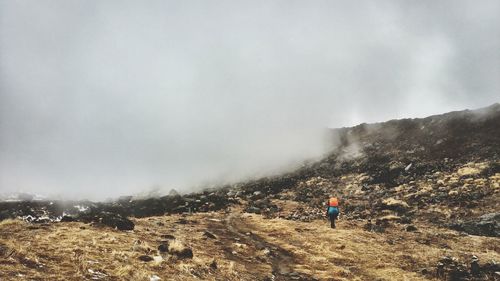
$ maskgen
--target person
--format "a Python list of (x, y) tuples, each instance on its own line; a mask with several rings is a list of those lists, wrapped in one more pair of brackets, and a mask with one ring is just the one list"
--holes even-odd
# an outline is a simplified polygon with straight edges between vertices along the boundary
[(337, 198), (336, 197), (332, 197), (328, 200), (327, 211), (327, 216), (329, 217), (331, 224), (331, 228), (336, 228), (335, 222), (338, 217), (339, 213), (339, 203)]

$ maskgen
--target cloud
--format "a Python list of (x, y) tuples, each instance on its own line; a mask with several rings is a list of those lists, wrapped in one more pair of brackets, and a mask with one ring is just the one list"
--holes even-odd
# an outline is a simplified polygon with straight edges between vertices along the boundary
[(423, 116), (453, 110), (483, 106), (497, 101), (500, 87), (500, 39), (498, 33), (500, 4), (496, 1), (453, 1), (404, 3), (396, 1), (377, 3), (366, 1), (251, 1), (147, 1), (2, 1), (0, 8), (0, 192), (23, 191), (70, 196), (86, 196), (94, 199), (138, 192), (157, 185), (186, 191), (210, 182), (232, 181), (279, 172), (324, 154), (328, 147), (323, 134), (326, 127), (338, 127), (397, 118)]

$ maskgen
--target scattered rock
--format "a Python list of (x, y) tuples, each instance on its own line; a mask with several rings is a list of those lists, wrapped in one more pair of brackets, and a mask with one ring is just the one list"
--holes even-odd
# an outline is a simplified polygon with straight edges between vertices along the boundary
[(467, 268), (464, 264), (459, 262), (457, 258), (446, 256), (440, 259), (436, 267), (436, 273), (437, 277), (442, 278), (448, 278), (448, 280), (462, 280), (466, 279), (469, 275)]
[(138, 259), (144, 262), (149, 262), (154, 260), (154, 258), (150, 256), (146, 255), (142, 255), (138, 257)]

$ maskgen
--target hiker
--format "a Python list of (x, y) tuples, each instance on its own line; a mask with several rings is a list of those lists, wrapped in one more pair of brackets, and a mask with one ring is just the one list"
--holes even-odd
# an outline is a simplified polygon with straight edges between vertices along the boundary
[(338, 217), (339, 213), (338, 200), (336, 197), (331, 197), (328, 202), (327, 212), (327, 216), (329, 217), (331, 224), (331, 228), (335, 228), (335, 222)]

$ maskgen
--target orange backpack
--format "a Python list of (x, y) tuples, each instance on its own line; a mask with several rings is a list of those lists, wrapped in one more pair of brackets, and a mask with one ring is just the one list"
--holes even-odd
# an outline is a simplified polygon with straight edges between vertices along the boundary
[(338, 207), (338, 199), (335, 197), (333, 197), (329, 199), (329, 206), (332, 207)]

